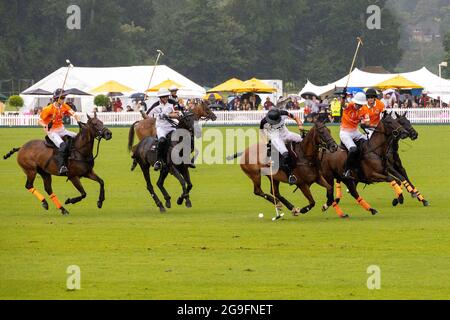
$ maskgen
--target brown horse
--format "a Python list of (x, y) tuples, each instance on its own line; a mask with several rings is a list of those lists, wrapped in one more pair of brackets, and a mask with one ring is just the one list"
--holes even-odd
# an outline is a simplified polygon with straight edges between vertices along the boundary
[[(379, 212), (371, 207), (359, 194), (356, 187), (358, 183), (370, 184), (381, 182), (388, 182), (392, 184), (399, 182), (400, 178), (391, 175), (388, 171), (388, 155), (396, 138), (405, 139), (408, 135), (407, 131), (389, 114), (385, 112), (383, 118), (376, 129), (370, 140), (363, 143), (360, 147), (361, 153), (360, 160), (360, 165), (356, 179), (349, 179), (344, 177), (344, 171), (348, 153), (343, 146), (337, 153), (325, 152), (322, 161), (322, 171), (326, 180), (330, 185), (334, 185), (335, 178), (339, 186), (338, 187), (336, 200), (332, 204), (338, 215), (344, 218), (349, 218), (339, 206), (339, 202), (343, 194), (339, 188), (341, 181), (347, 186), (351, 194), (362, 208), (375, 215)], [(324, 211), (329, 208), (329, 204), (323, 206)], [(326, 197), (330, 198), (329, 193)], [(330, 195), (333, 199), (334, 194)], [(334, 192), (332, 187), (331, 192)]]
[[(136, 122), (132, 125), (129, 131), (128, 145), (128, 149), (131, 153), (134, 143), (135, 133), (138, 137), (139, 141), (141, 141), (147, 137), (156, 137), (156, 120), (153, 118), (149, 118), (144, 112), (143, 115), (144, 119)], [(194, 113), (195, 121), (206, 120), (210, 120), (214, 121), (218, 118), (209, 107), (205, 101), (201, 100), (196, 100), (193, 107), (190, 111)]]
[[(82, 177), (98, 182), (100, 185), (100, 196), (97, 204), (98, 208), (102, 208), (105, 199), (104, 182), (93, 170), (94, 164), (93, 148), (96, 138), (100, 144), (100, 139), (111, 140), (112, 134), (95, 115), (94, 119), (88, 116), (88, 122), (85, 124), (80, 124), (80, 131), (71, 144), (70, 153), (67, 164), (68, 170), (67, 177), (81, 194), (80, 197), (69, 199), (65, 202), (66, 205), (78, 203), (84, 199), (87, 195), (80, 181)], [(52, 175), (58, 176), (58, 166), (55, 160), (56, 149), (48, 145), (45, 141), (39, 140), (27, 142), (23, 147), (14, 149), (4, 157), (5, 161), (15, 153), (19, 151), (17, 161), (27, 176), (26, 189), (38, 199), (45, 210), (50, 209), (45, 198), (34, 186), (34, 182), (37, 174), (41, 176), (44, 182), (45, 189), (51, 200), (64, 216), (70, 213), (63, 207), (52, 189)]]
[[(267, 146), (263, 144), (256, 145), (249, 148), (244, 152), (241, 160), (241, 168), (246, 175), (252, 180), (254, 187), (254, 194), (272, 203), (284, 204), (295, 215), (307, 213), (315, 207), (315, 201), (311, 193), (310, 188), (312, 184), (316, 183), (333, 192), (333, 185), (328, 184), (322, 176), (320, 165), (320, 157), (324, 149), (334, 152), (339, 148), (332, 137), (329, 129), (322, 123), (316, 122), (311, 130), (307, 134), (302, 142), (293, 145), (293, 150), (297, 159), (293, 173), (298, 179), (297, 187), (301, 190), (303, 194), (309, 201), (309, 205), (301, 209), (296, 208), (280, 194), (279, 187), (281, 182), (288, 183), (288, 178), (285, 172), (280, 170), (273, 175), (273, 183), (270, 175), (267, 176), (271, 183), (272, 194), (275, 196), (275, 200), (272, 195), (264, 193), (261, 187), (262, 170), (267, 171), (269, 160), (267, 157)], [(227, 159), (230, 160), (239, 157), (239, 153)], [(328, 201), (331, 205), (335, 199), (329, 197)]]

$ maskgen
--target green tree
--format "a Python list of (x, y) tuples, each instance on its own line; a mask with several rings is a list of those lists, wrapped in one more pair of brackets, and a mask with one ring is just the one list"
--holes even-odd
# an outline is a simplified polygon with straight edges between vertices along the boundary
[[(449, 66), (450, 66), (450, 32), (447, 32), (444, 39), (444, 45), (446, 52), (445, 61), (448, 62)], [(450, 79), (450, 67), (448, 67), (441, 70), (443, 70), (443, 77), (445, 77), (448, 79)]]

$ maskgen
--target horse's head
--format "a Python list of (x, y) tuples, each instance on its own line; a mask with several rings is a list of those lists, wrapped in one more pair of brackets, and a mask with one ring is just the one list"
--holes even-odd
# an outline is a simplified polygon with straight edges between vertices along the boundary
[(382, 127), (382, 131), (381, 132), (385, 134), (387, 136), (393, 136), (394, 138), (405, 139), (409, 136), (407, 131), (404, 128), (397, 120), (392, 117), (392, 113), (385, 112), (383, 113), (383, 117), (380, 123)]
[(91, 118), (88, 114), (87, 116), (88, 120), (86, 125), (88, 129), (95, 138), (100, 139), (111, 140), (112, 138), (112, 133), (108, 128), (104, 126), (103, 122), (97, 117), (97, 113), (94, 113), (94, 118)]
[(314, 130), (317, 132), (317, 136), (319, 141), (316, 141), (316, 144), (325, 146), (327, 150), (333, 153), (337, 151), (339, 147), (338, 146), (333, 138), (329, 129), (325, 124), (317, 120), (314, 124)]
[(198, 121), (199, 120), (209, 120), (216, 121), (217, 117), (206, 102), (202, 100), (199, 100), (195, 105), (195, 106), (192, 111), (193, 111)]
[(413, 141), (418, 139), (419, 135), (417, 131), (416, 131), (407, 117), (407, 112), (408, 114), (407, 110), (403, 115), (398, 114), (397, 112), (395, 113), (397, 118), (396, 118), (399, 124), (407, 131), (409, 136)]

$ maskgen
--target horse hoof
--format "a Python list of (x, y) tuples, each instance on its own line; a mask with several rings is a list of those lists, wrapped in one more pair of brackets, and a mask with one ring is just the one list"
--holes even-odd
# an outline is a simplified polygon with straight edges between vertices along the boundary
[(341, 219), (348, 219), (351, 217), (347, 214), (340, 216)]
[(369, 209), (369, 210), (373, 216), (377, 215), (378, 213), (378, 211), (377, 210), (372, 208), (373, 209)]
[(402, 195), (400, 195), (398, 199), (400, 204), (403, 205), (404, 203), (404, 196)]
[(101, 209), (102, 209), (103, 203), (104, 202), (99, 201), (97, 204), (98, 208)]
[(158, 208), (160, 209), (160, 213), (165, 213), (166, 211), (167, 210), (163, 207)]
[(188, 199), (186, 199), (186, 208), (192, 208), (192, 204), (190, 200)]
[(298, 217), (301, 212), (300, 208), (296, 208), (292, 210), (292, 213), (294, 217)]
[(64, 216), (70, 215), (69, 214), (69, 213), (64, 207), (60, 207), (62, 208), (59, 210), (61, 210), (61, 214)]
[(49, 210), (49, 206), (47, 201), (44, 199), (42, 202), (42, 206), (45, 210)]
[(306, 207), (306, 208), (301, 209), (300, 213), (301, 211), (301, 214), (305, 214), (309, 212), (310, 210), (310, 209)]
[(326, 212), (329, 208), (329, 206), (325, 204), (324, 206), (323, 204), (322, 211), (322, 212)]
[(399, 202), (399, 200), (398, 199), (394, 199), (392, 203), (392, 204), (394, 207), (398, 206)]
[(183, 204), (184, 200), (184, 198), (180, 197), (177, 201), (177, 205), (181, 206)]
[(429, 202), (425, 200), (423, 202), (423, 206), (426, 207), (430, 206)]
[(169, 200), (167, 201), (166, 202), (166, 208), (170, 209), (171, 207), (171, 201)]

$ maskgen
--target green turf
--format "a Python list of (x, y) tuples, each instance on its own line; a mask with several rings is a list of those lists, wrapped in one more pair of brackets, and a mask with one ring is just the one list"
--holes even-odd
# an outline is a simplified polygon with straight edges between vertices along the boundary
[[(295, 218), (287, 214), (285, 220), (274, 223), (270, 220), (274, 213), (274, 207), (253, 195), (251, 183), (236, 165), (199, 166), (193, 173), (194, 188), (192, 192), (193, 210), (176, 206), (166, 214), (160, 214), (146, 190), (140, 171), (129, 172), (130, 160), (126, 150), (127, 129), (113, 129), (113, 141), (103, 143), (95, 171), (106, 181), (106, 201), (103, 210), (97, 210), (98, 185), (89, 181), (83, 181), (89, 196), (84, 202), (68, 208), (72, 215), (63, 218), (53, 207), (46, 213), (34, 198), (26, 192), (24, 175), (17, 165), (16, 156), (0, 163), (0, 299), (390, 299), (450, 299), (450, 211), (448, 207), (450, 127), (418, 127), (420, 140), (401, 145), (402, 156), (413, 180), (432, 205), (427, 209), (408, 196), (402, 208), (392, 208), (393, 190), (386, 184), (360, 188), (363, 196), (381, 213), (373, 218), (356, 205), (348, 194), (341, 207), (352, 216), (350, 220), (341, 220), (331, 210), (324, 215), (319, 208), (325, 199), (323, 189), (314, 186), (314, 194), (319, 205), (308, 215)], [(0, 129), (0, 150), (2, 155), (30, 139), (42, 136), (40, 129)], [(66, 290), (66, 268), (77, 264), (81, 269), (81, 291), (71, 292)], [(378, 264), (382, 272), (382, 290), (370, 291), (367, 287), (367, 267)], [(53, 188), (62, 200), (79, 194), (65, 179), (55, 178)], [(286, 185), (281, 191), (298, 206), (306, 206), (306, 200)], [(175, 201), (181, 188), (169, 177), (168, 188)], [(42, 180), (38, 179), (35, 186), (43, 192)], [(258, 213), (265, 213), (265, 219), (258, 219)], [(337, 127), (332, 131), (337, 139)]]

